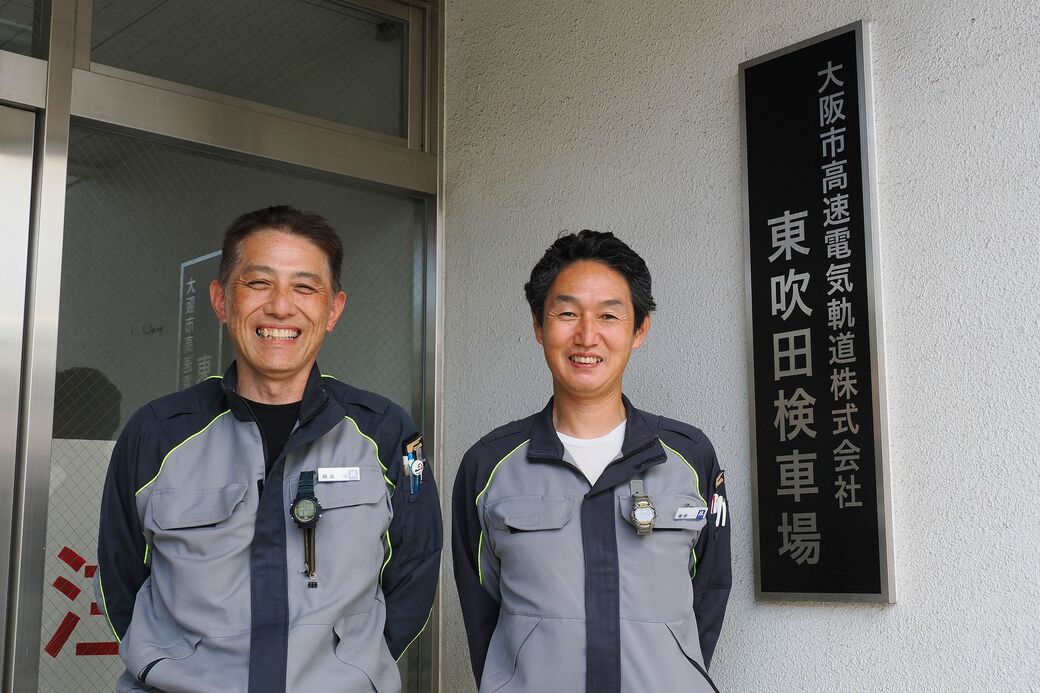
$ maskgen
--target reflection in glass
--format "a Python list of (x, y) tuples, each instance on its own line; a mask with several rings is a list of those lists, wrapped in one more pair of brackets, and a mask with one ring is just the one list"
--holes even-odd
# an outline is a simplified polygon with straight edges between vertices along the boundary
[(406, 23), (334, 0), (177, 0), (93, 0), (92, 61), (387, 134), (404, 136)]
[[(203, 350), (193, 351), (192, 374), (196, 379), (227, 366), (232, 354), (220, 352), (219, 329), (209, 304), (208, 285), (216, 272), (213, 252), (219, 249), (224, 228), (241, 212), (272, 204), (285, 203), (326, 216), (344, 239), (343, 283), (350, 300), (336, 331), (327, 338), (318, 359), (323, 372), (385, 395), (409, 409), (417, 367), (413, 345), (422, 315), (416, 312), (415, 294), (423, 279), (415, 270), (415, 240), (426, 208), (422, 199), (359, 187), (330, 176), (304, 174), (74, 124), (71, 132), (63, 250), (55, 411), (42, 616), (40, 692), (110, 691), (122, 667), (106, 618), (93, 605), (92, 576), (101, 490), (114, 440), (130, 415), (149, 400), (182, 388), (187, 279), (195, 278), (193, 312), (200, 329), (209, 324), (213, 358), (201, 373)], [(406, 690), (418, 690), (419, 641), (400, 662)]]
[(46, 56), (42, 45), (41, 24), (41, 0), (0, 0), (0, 50), (42, 58)]

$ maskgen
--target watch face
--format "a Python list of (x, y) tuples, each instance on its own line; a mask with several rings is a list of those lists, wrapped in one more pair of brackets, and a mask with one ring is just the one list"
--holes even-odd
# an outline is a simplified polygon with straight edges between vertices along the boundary
[(651, 507), (638, 507), (633, 510), (633, 517), (637, 523), (649, 523), (653, 521), (655, 517), (655, 510)]
[(295, 520), (301, 523), (308, 523), (315, 519), (318, 511), (318, 507), (315, 500), (308, 498), (298, 499), (291, 509)]

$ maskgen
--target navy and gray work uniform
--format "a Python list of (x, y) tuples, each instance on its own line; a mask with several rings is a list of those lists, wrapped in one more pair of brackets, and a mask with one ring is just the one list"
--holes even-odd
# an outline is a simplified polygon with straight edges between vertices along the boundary
[[(627, 421), (622, 451), (592, 486), (573, 463), (552, 425), (552, 400), (542, 412), (496, 429), (473, 446), (463, 458), (453, 493), (453, 560), (474, 673), (481, 693), (542, 693), (549, 691), (600, 693), (660, 693), (712, 691), (714, 687), (706, 672), (720, 632), (731, 584), (729, 523), (717, 525), (706, 500), (724, 492), (724, 479), (711, 444), (701, 431), (689, 425), (635, 409), (624, 397)], [(631, 515), (630, 480), (640, 479), (657, 512), (651, 534), (639, 535)]]
[[(333, 691), (395, 693), (402, 688), (396, 661), (427, 624), (437, 585), (442, 529), (437, 492), (429, 466), (418, 494), (412, 495), (402, 468), (402, 445), (417, 433), (408, 415), (389, 400), (320, 375), (315, 365), (303, 395), (298, 423), (266, 476), (264, 442), (247, 402), (235, 392), (236, 370), (234, 363), (225, 375), (151, 402), (133, 415), (115, 446), (102, 500), (96, 592), (111, 625), (127, 669), (117, 683), (116, 691), (235, 692)], [(305, 575), (303, 534), (288, 514), (302, 472), (343, 467), (336, 480), (313, 485), (323, 512), (315, 531), (318, 588), (310, 589)]]

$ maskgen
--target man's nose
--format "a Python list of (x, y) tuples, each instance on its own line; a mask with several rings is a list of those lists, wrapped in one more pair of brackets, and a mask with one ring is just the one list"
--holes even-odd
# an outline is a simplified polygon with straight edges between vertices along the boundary
[(272, 292), (265, 307), (268, 314), (281, 318), (294, 314), (296, 310), (291, 287), (283, 289), (275, 288)]
[(583, 346), (590, 346), (595, 345), (598, 341), (598, 335), (597, 324), (594, 316), (581, 316), (578, 328), (576, 331), (575, 339)]

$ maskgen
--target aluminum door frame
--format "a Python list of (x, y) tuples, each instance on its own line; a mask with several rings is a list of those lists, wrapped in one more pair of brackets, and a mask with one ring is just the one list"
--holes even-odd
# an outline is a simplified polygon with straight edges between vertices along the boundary
[[(0, 333), (0, 519), (0, 527), (9, 525), (14, 519), (21, 375), (25, 296), (29, 257), (30, 213), (36, 116), (32, 111), (0, 105), (0, 193), (0, 209), (4, 209), (4, 238), (5, 270), (0, 273), (0, 325), (5, 326)], [(12, 534), (0, 532), (0, 627), (6, 627)], [(0, 667), (6, 660), (0, 651)]]

